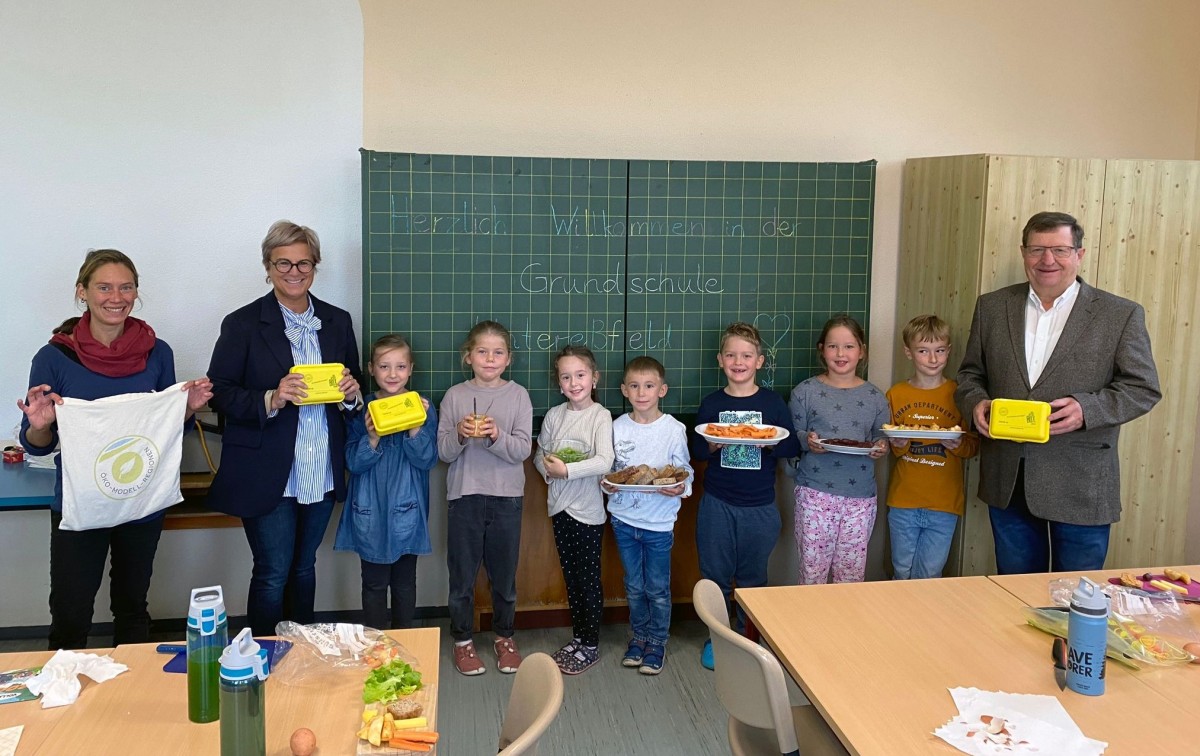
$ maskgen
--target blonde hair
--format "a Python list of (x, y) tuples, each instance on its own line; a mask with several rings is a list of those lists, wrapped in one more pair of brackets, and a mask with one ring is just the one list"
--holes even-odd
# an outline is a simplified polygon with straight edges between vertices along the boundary
[(905, 326), (902, 331), (902, 337), (904, 345), (910, 348), (921, 342), (928, 342), (943, 341), (950, 344), (950, 328), (948, 324), (935, 314), (927, 314), (912, 318)]
[(485, 335), (492, 335), (500, 337), (504, 341), (506, 350), (511, 353), (512, 349), (510, 333), (507, 328), (498, 322), (490, 320), (483, 320), (472, 327), (460, 348), (460, 357), (464, 366), (468, 365), (467, 359), (469, 354), (481, 337)]
[(413, 361), (413, 356), (411, 347), (405, 337), (399, 334), (390, 334), (377, 338), (373, 343), (371, 349), (370, 363), (373, 365), (377, 356), (382, 350), (384, 352), (396, 349), (401, 349), (407, 351), (409, 356), (409, 360)]
[(727, 341), (732, 338), (739, 338), (751, 343), (755, 346), (756, 350), (761, 354), (761, 347), (762, 341), (760, 333), (756, 327), (749, 323), (739, 321), (731, 323), (723, 332), (721, 338), (719, 351), (723, 352)]

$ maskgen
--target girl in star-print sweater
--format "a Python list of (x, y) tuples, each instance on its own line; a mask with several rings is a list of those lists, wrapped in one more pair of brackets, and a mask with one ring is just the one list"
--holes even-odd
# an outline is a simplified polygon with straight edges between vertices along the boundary
[[(818, 354), (827, 371), (802, 382), (792, 390), (789, 405), (798, 436), (802, 437), (804, 450), (795, 466), (795, 534), (800, 560), (800, 584), (835, 582), (858, 582), (864, 580), (867, 549), (876, 514), (877, 502), (875, 461), (888, 453), (881, 427), (890, 420), (890, 407), (883, 392), (857, 375), (858, 366), (866, 360), (866, 337), (860, 324), (846, 315), (828, 320), (817, 344)], [(844, 451), (830, 451), (823, 440), (836, 439), (873, 443), (869, 448), (841, 447)]]

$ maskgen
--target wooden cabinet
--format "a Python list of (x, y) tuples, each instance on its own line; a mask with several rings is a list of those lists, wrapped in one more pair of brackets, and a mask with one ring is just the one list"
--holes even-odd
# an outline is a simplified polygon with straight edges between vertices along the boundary
[[(1200, 389), (1200, 352), (1195, 329), (1200, 309), (1200, 162), (1056, 158), (997, 155), (965, 155), (907, 160), (904, 172), (901, 245), (897, 279), (897, 332), (914, 315), (935, 311), (951, 324), (954, 350), (947, 374), (954, 375), (965, 346), (976, 296), (1025, 279), (1019, 247), (1023, 223), (1037, 211), (1052, 210), (1073, 214), (1084, 228), (1086, 253), (1081, 270), (1083, 278), (1097, 287), (1137, 301), (1144, 306), (1164, 397), (1154, 410), (1123, 428), (1120, 445), (1123, 515), (1113, 529), (1107, 566), (1184, 563), (1188, 517), (1200, 518), (1200, 501), (1190, 501)], [(986, 505), (974, 496), (978, 483), (978, 464), (967, 464), (967, 509), (946, 574), (981, 575), (995, 572), (995, 559)], [(898, 381), (911, 370), (897, 343), (894, 374)], [(1087, 472), (1064, 470), (1065, 476)]]

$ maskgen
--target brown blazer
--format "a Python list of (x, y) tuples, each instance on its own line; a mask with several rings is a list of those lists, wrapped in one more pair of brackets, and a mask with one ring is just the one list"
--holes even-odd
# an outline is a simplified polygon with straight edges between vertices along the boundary
[(1026, 301), (1031, 287), (1026, 283), (1010, 286), (978, 297), (963, 361), (958, 374), (956, 400), (965, 419), (972, 423), (974, 407), (984, 399), (1004, 398), (1049, 401), (1071, 395), (1083, 410), (1084, 426), (1075, 432), (1052, 436), (1045, 445), (982, 438), (979, 497), (991, 506), (1006, 509), (1014, 489), (1020, 461), (1025, 463), (1024, 487), (1029, 512), (1045, 520), (1083, 525), (1101, 525), (1119, 521), (1121, 512), (1118, 446), (1119, 426), (1148, 412), (1162, 398), (1143, 309), (1139, 304), (1090, 286), (1080, 279), (1081, 288), (1065, 327), (1036, 385), (1029, 385), (1024, 342)]

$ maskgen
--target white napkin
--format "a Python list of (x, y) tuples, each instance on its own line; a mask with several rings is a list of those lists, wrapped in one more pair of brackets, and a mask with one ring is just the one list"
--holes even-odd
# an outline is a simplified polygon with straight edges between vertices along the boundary
[(14, 756), (23, 731), (24, 725), (18, 725), (0, 730), (0, 756)]
[(55, 469), (56, 465), (55, 462), (60, 452), (55, 451), (50, 454), (38, 456), (27, 453), (24, 455), (25, 464), (28, 468), (35, 469)]
[(42, 668), (40, 672), (27, 682), (27, 687), (33, 694), (42, 696), (42, 708), (49, 708), (71, 704), (77, 699), (82, 686), (77, 676), (83, 674), (100, 684), (129, 669), (126, 665), (116, 662), (109, 656), (103, 656), (60, 649)]
[[(985, 691), (974, 688), (954, 688), (950, 692), (959, 711), (958, 715), (936, 730), (934, 734), (964, 753), (988, 756), (995, 754), (1052, 753), (1058, 756), (1100, 756), (1108, 743), (1086, 738), (1056, 697), (1052, 696)], [(989, 725), (1000, 732), (989, 732)]]

